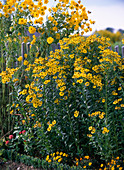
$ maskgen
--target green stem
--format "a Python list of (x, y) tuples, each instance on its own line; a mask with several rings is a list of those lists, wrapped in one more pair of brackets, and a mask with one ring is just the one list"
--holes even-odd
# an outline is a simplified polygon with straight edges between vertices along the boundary
[(108, 114), (107, 105), (107, 96), (108, 98), (107, 93), (107, 89), (108, 91), (107, 87), (108, 81), (108, 77), (109, 76), (105, 77), (105, 94), (106, 92), (105, 97), (105, 112), (106, 116), (105, 123), (107, 127), (107, 118)]
[(78, 150), (78, 144), (75, 139), (76, 139), (73, 128), (71, 118), (69, 113), (69, 109), (67, 105), (66, 104), (68, 116), (69, 120), (72, 133), (74, 138), (75, 144), (77, 148), (77, 152)]

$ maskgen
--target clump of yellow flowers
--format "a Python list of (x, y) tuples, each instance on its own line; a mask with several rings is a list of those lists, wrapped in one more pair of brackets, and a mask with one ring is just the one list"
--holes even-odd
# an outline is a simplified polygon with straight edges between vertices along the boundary
[(105, 127), (104, 127), (102, 132), (103, 134), (108, 133), (109, 133), (109, 130)]
[(46, 123), (50, 126), (47, 128), (47, 131), (51, 131), (51, 128), (56, 124), (56, 120), (53, 120), (51, 124), (49, 123), (51, 122)]
[(55, 161), (60, 162), (65, 158), (63, 157), (67, 158), (68, 156), (68, 154), (61, 152), (57, 152), (59, 151), (55, 152), (49, 155), (47, 155), (46, 160), (47, 161), (50, 163), (50, 162)]
[[(86, 38), (82, 35), (92, 30), (91, 25), (96, 22), (89, 19), (90, 12), (82, 5), (80, 0), (77, 2), (73, 0), (59, 0), (56, 6), (48, 9), (46, 4), (50, 2), (47, 0), (35, 0), (37, 1), (27, 0), (23, 1), (19, 0), (7, 0), (4, 6), (0, 1), (0, 20), (1, 30), (0, 35), (2, 40), (5, 33), (4, 40), (1, 41), (5, 51), (4, 55), (7, 59), (6, 63), (11, 67), (4, 70), (4, 65), (0, 74), (4, 86), (10, 82), (14, 97), (13, 105), (10, 108), (10, 116), (20, 116), (18, 126), (27, 128), (26, 139), (31, 135), (32, 139), (28, 141), (29, 146), (24, 150), (29, 154), (34, 150), (38, 156), (42, 153), (47, 162), (51, 163), (55, 161), (60, 162), (65, 159), (69, 163), (74, 164), (72, 159), (76, 157), (76, 166), (80, 165), (83, 157), (85, 164), (81, 164), (82, 168), (89, 168), (93, 164), (89, 155), (95, 158), (99, 157), (105, 160), (109, 159), (114, 155), (118, 153), (113, 147), (120, 149), (120, 156), (122, 153), (122, 145), (123, 141), (121, 131), (122, 113), (124, 112), (123, 87), (123, 79), (124, 67), (123, 60), (120, 55), (108, 48), (110, 39), (102, 36), (92, 35)], [(48, 10), (50, 15), (44, 25), (44, 16), (47, 10)], [(23, 50), (24, 55), (21, 54), (20, 43), (25, 46)], [(60, 46), (53, 50), (52, 45), (59, 43)], [(10, 28), (6, 31), (7, 27), (3, 24), (10, 22)], [(12, 68), (14, 62), (18, 63), (19, 67)], [(36, 35), (25, 36), (26, 31)], [(13, 55), (14, 57), (13, 63), (8, 64)], [(16, 18), (12, 21), (8, 19), (12, 16)], [(54, 152), (61, 149), (64, 152)], [(28, 41), (31, 43), (26, 44), (28, 48), (24, 45)], [(102, 163), (99, 168), (105, 167)], [(113, 141), (116, 137), (116, 143)], [(36, 36), (38, 31), (39, 37)], [(108, 148), (110, 152), (107, 154)], [(68, 154), (64, 153), (68, 150)], [(49, 154), (46, 158), (46, 153)], [(9, 51), (11, 48), (11, 54)], [(35, 135), (33, 138), (33, 132)], [(32, 141), (34, 142), (32, 147)], [(37, 140), (39, 143), (37, 146)], [(82, 158), (79, 158), (81, 154)], [(113, 167), (114, 161), (111, 167)]]

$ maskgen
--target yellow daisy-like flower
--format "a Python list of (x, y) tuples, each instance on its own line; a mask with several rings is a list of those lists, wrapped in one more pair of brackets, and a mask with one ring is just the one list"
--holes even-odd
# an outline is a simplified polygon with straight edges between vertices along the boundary
[(49, 126), (47, 129), (47, 131), (51, 131), (51, 127)]
[(122, 43), (124, 44), (124, 39), (122, 39)]
[(59, 95), (62, 96), (64, 95), (64, 92), (59, 92)]
[(62, 160), (62, 158), (58, 159), (58, 162), (61, 162)]
[(17, 60), (20, 61), (24, 60), (23, 59), (21, 55)]
[(44, 4), (48, 4), (49, 0), (44, 0)]
[(105, 99), (102, 99), (102, 103), (105, 103)]
[(51, 37), (50, 37), (48, 38), (47, 39), (47, 43), (50, 44), (55, 40)]
[(89, 128), (89, 131), (91, 131), (93, 127), (91, 125)]
[(86, 156), (83, 158), (88, 159), (89, 159), (89, 156)]
[(10, 112), (11, 116), (12, 115), (14, 111), (12, 109)]
[(92, 135), (91, 134), (87, 134), (88, 137), (92, 137)]
[(34, 34), (36, 32), (36, 28), (35, 28), (32, 26), (30, 26), (28, 30), (29, 30), (30, 34)]
[(22, 124), (24, 125), (25, 124), (25, 120), (22, 120)]
[(28, 65), (28, 61), (26, 60), (24, 60), (24, 65)]
[(94, 134), (96, 130), (93, 126), (93, 130), (92, 128), (91, 134)]
[(91, 166), (92, 164), (92, 162), (88, 162), (90, 163), (87, 165)]
[(54, 120), (53, 122), (52, 120), (52, 125), (55, 125), (56, 124), (56, 120)]
[(34, 114), (30, 115), (33, 117), (36, 115)]
[(60, 34), (58, 32), (56, 35), (56, 39), (60, 39)]
[(108, 133), (109, 133), (109, 130), (105, 127), (104, 127), (102, 132), (103, 134)]
[(89, 86), (89, 84), (91, 83), (87, 82), (86, 81), (85, 86)]
[(20, 18), (18, 24), (23, 25), (25, 25), (27, 22), (27, 20), (23, 18)]
[(78, 117), (79, 113), (79, 111), (75, 111), (74, 113), (74, 117)]

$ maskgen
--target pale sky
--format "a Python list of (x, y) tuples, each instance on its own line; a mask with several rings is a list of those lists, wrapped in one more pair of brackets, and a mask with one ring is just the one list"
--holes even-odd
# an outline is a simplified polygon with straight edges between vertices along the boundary
[(82, 0), (82, 4), (89, 10), (93, 13), (89, 15), (91, 16), (91, 18), (96, 21), (95, 25), (92, 26), (93, 30), (93, 31), (108, 28), (106, 27), (111, 27), (116, 29), (114, 30), (123, 29), (124, 29), (124, 0)]

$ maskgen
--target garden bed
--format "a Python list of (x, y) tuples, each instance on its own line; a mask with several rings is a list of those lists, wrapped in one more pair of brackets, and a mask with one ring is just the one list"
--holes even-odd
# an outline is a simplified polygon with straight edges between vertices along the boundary
[[(49, 15), (47, 19), (43, 22), (43, 16), (47, 7), (48, 0), (42, 1), (38, 0), (34, 3), (29, 0), (12, 0), (7, 0), (5, 5), (0, 2), (0, 40), (0, 64), (1, 68), (0, 75), (0, 82), (2, 82), (0, 95), (0, 99), (2, 113), (0, 117), (1, 128), (0, 133), (0, 155), (6, 163), (2, 165), (8, 169), (17, 169), (36, 168), (64, 170), (77, 169), (112, 169), (122, 170), (122, 164), (124, 159), (123, 150), (124, 143), (123, 139), (124, 129), (123, 118), (124, 108), (124, 59), (116, 52), (110, 50), (110, 38), (101, 37), (95, 34), (85, 38), (82, 34), (92, 31), (91, 25), (96, 22), (89, 19), (90, 12), (82, 5), (80, 0), (78, 2), (66, 0), (59, 0), (55, 7), (48, 9)], [(53, 44), (61, 44), (59, 49), (53, 50)], [(24, 35), (28, 30), (32, 36), (30, 37)], [(40, 33), (39, 37), (36, 36), (36, 32)], [(121, 42), (124, 43), (124, 38)], [(10, 160), (8, 163), (6, 160)]]

